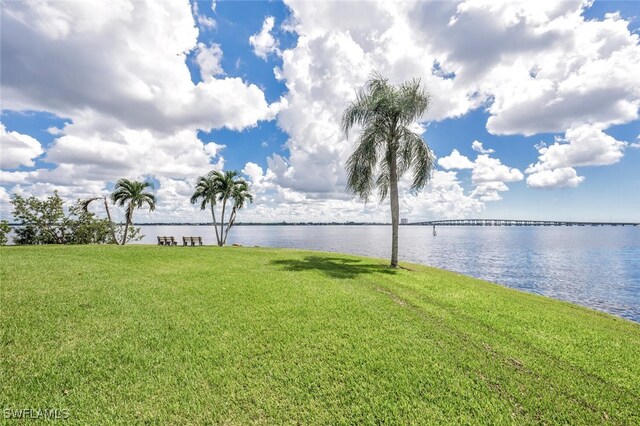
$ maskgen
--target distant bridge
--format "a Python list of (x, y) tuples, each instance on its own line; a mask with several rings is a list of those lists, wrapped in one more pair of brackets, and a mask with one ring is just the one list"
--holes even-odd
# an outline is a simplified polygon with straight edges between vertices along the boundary
[(418, 222), (408, 223), (405, 225), (440, 226), (640, 226), (640, 223), (626, 222), (607, 222), (575, 221), (552, 221), (530, 220), (495, 219), (455, 219), (451, 220), (438, 220)]

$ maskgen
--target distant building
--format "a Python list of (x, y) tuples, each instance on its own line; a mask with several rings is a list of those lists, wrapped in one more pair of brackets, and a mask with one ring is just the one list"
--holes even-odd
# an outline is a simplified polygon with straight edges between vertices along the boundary
[(406, 218), (402, 218), (401, 220), (401, 224), (403, 225), (407, 225), (408, 223), (408, 219)]

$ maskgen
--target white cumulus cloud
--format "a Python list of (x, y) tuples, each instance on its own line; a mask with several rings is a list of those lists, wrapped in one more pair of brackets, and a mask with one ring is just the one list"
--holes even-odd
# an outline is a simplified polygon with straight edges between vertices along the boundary
[(541, 146), (538, 151), (540, 155), (538, 163), (532, 165), (527, 169), (528, 173), (565, 167), (590, 166), (598, 166), (614, 164), (624, 156), (624, 148), (628, 145), (627, 142), (619, 141), (605, 133), (597, 127), (586, 125), (581, 125), (567, 129), (564, 139), (560, 139), (549, 146)]
[(201, 42), (197, 44), (197, 50), (196, 61), (200, 69), (200, 73), (203, 81), (207, 80), (217, 75), (224, 74), (221, 63), (223, 52), (219, 44), (213, 43), (208, 46)]
[[(500, 192), (504, 192), (510, 190), (506, 184), (507, 182), (515, 182), (523, 180), (524, 176), (520, 170), (502, 164), (501, 160), (491, 157), (487, 154), (478, 155), (473, 162), (468, 157), (461, 155), (457, 149), (453, 149), (451, 155), (438, 159), (438, 164), (447, 170), (456, 169), (471, 169), (471, 180), (474, 185), (474, 189), (469, 196), (482, 202), (501, 200)], [(472, 148), (477, 151), (479, 150), (487, 152), (478, 141), (473, 141)]]
[(254, 53), (262, 59), (266, 60), (269, 54), (275, 54), (280, 55), (280, 51), (278, 48), (278, 42), (271, 33), (275, 24), (275, 19), (272, 15), (265, 18), (261, 31), (249, 37), (249, 42), (253, 49)]
[(485, 149), (480, 141), (474, 140), (472, 143), (472, 148), (473, 150), (482, 154), (490, 154), (495, 152), (495, 150), (491, 149)]
[[(195, 0), (197, 1), (193, 1), (193, 5), (192, 8), (194, 17), (199, 25), (200, 28), (205, 30), (214, 29), (217, 27), (217, 22), (212, 18), (200, 12), (199, 7), (199, 1)], [(216, 3), (214, 0), (211, 5), (212, 11), (215, 12), (216, 10)]]
[(485, 154), (481, 154), (476, 158), (472, 174), (472, 179), (473, 183), (502, 182), (516, 182), (524, 179), (524, 176), (520, 170), (508, 166), (501, 163), (499, 159), (490, 157)]
[(44, 152), (40, 143), (33, 137), (13, 131), (7, 132), (3, 123), (0, 123), (0, 167), (4, 169), (13, 169), (21, 166), (34, 167), (34, 159), (39, 156)]
[(442, 157), (437, 160), (437, 163), (446, 170), (457, 169), (474, 169), (474, 163), (467, 157), (461, 154), (457, 149), (453, 149), (450, 155), (445, 157)]
[[(222, 50), (216, 42), (198, 43), (199, 29), (213, 27), (213, 22), (188, 2), (116, 0), (112, 2), (7, 2), (2, 4), (2, 109), (44, 111), (65, 119), (70, 124), (49, 131), (57, 137), (44, 154), (44, 159), (54, 165), (52, 170), (43, 169), (27, 172), (2, 171), (2, 179), (9, 192), (39, 195), (55, 189), (71, 199), (103, 192), (117, 179), (123, 177), (159, 180), (159, 204), (154, 221), (180, 210), (177, 198), (163, 197), (170, 188), (224, 164), (220, 145), (200, 141), (197, 131), (225, 128), (239, 131), (256, 125), (262, 120), (271, 120), (287, 105), (284, 99), (270, 105), (258, 86), (240, 78), (220, 77), (224, 73), (220, 65)], [(33, 158), (43, 154), (39, 143), (23, 135), (20, 153), (12, 148), (3, 149), (3, 168), (34, 165)], [(203, 81), (194, 84), (186, 62), (191, 52), (199, 68)], [(195, 213), (189, 205), (190, 217)]]
[(197, 84), (192, 83), (185, 56), (195, 49), (201, 54), (199, 62), (205, 75), (219, 71), (219, 55), (214, 46), (198, 46), (198, 33), (188, 2), (120, 0), (114, 3), (90, 2), (3, 2), (2, 39), (2, 71), (3, 109), (47, 111), (78, 123), (87, 113), (133, 128), (147, 128), (156, 131), (171, 132), (187, 128), (208, 130), (226, 127), (240, 130), (273, 117), (261, 88), (237, 78), (208, 78)]
[(577, 186), (586, 179), (582, 176), (578, 176), (576, 170), (571, 167), (564, 167), (560, 168), (548, 170), (544, 170), (532, 174), (527, 177), (527, 184), (532, 187), (537, 188), (549, 188), (572, 187)]
[(549, 188), (560, 187), (574, 187), (580, 184), (585, 178), (578, 176), (574, 167), (595, 166), (602, 166), (617, 163), (624, 156), (624, 150), (629, 144), (623, 141), (619, 141), (593, 125), (578, 125), (567, 130), (564, 139), (558, 139), (550, 146), (542, 145), (538, 147), (539, 158), (537, 163), (530, 165), (525, 171), (531, 175), (526, 179), (529, 186), (540, 188), (545, 187)]

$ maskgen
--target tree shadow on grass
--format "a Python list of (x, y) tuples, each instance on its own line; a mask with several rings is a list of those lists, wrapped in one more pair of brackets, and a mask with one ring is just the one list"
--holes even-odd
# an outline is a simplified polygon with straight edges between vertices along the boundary
[(296, 272), (301, 271), (317, 270), (330, 277), (340, 279), (348, 279), (357, 277), (364, 274), (374, 274), (378, 273), (392, 275), (396, 274), (396, 270), (384, 265), (378, 265), (369, 263), (365, 263), (361, 260), (335, 257), (313, 256), (307, 256), (303, 259), (290, 259), (274, 260), (270, 262), (275, 265), (281, 266), (283, 270)]

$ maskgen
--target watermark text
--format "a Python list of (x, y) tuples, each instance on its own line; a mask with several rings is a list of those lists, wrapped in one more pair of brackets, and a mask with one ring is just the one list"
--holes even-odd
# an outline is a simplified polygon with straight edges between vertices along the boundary
[(4, 408), (3, 413), (4, 419), (8, 420), (12, 419), (19, 420), (17, 419), (51, 420), (64, 420), (68, 419), (70, 414), (68, 409), (40, 408)]

